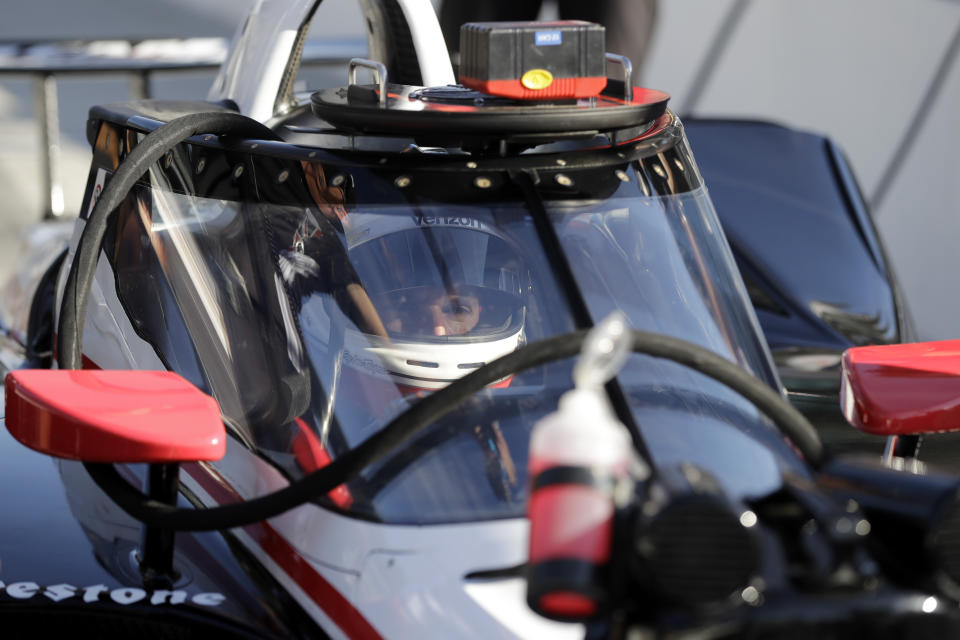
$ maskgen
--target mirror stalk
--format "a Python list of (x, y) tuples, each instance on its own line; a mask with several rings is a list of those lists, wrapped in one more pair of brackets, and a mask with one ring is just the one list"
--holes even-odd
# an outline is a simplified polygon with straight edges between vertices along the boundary
[[(172, 587), (179, 575), (174, 568), (175, 531), (168, 529), (144, 525), (141, 537), (141, 547), (139, 557), (139, 567), (146, 587), (153, 589)], [(172, 506), (176, 506), (179, 484), (179, 463), (158, 463), (149, 465), (146, 492), (151, 499)]]

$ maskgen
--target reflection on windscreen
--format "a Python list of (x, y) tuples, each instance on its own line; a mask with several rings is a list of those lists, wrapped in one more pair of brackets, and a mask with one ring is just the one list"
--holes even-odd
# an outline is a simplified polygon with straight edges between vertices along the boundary
[[(592, 316), (600, 319), (616, 309), (625, 313), (634, 328), (665, 334), (687, 340), (718, 353), (779, 389), (779, 384), (742, 282), (709, 200), (703, 190), (670, 197), (620, 200), (621, 207), (555, 206), (551, 212), (556, 229)], [(668, 466), (692, 462), (713, 473), (732, 495), (762, 496), (780, 486), (779, 466), (793, 466), (795, 471), (803, 473), (792, 450), (753, 405), (723, 385), (678, 364), (634, 354), (619, 377), (645, 441), (658, 466)]]
[(772, 367), (736, 267), (706, 194), (700, 190), (685, 194), (659, 198), (634, 198), (617, 201), (625, 206), (596, 208), (554, 206), (551, 212), (553, 221), (581, 289), (595, 318), (602, 318), (615, 309), (623, 310), (634, 328), (663, 333), (690, 341), (723, 355), (772, 385), (777, 385)]

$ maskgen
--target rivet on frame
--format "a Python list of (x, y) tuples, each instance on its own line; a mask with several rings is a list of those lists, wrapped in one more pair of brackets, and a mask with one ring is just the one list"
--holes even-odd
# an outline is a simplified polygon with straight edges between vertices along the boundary
[(566, 166), (567, 163), (566, 160), (562, 159), (563, 158), (559, 158), (556, 160), (556, 164), (559, 166)]
[(490, 188), (492, 186), (492, 182), (489, 177), (480, 176), (474, 179), (474, 184), (477, 188), (484, 189)]
[(569, 187), (573, 185), (573, 180), (565, 174), (557, 174), (555, 177), (555, 181), (560, 185), (565, 187)]
[(277, 179), (278, 183), (284, 183), (288, 178), (290, 174), (289, 175), (289, 170), (284, 169), (278, 174)]
[(251, 150), (252, 149), (254, 149), (258, 148), (259, 144), (258, 143), (254, 143), (250, 145)]
[(466, 167), (472, 169), (476, 169), (478, 165), (477, 164), (477, 163), (473, 161), (470, 161), (466, 163)]
[(207, 135), (202, 139), (206, 142), (210, 142), (214, 140), (215, 138), (215, 136), (211, 135)]
[(311, 151), (310, 153), (309, 151), (308, 157), (312, 158), (316, 157), (316, 151)]
[(346, 178), (342, 174), (338, 174), (331, 179), (330, 184), (335, 187), (338, 187), (344, 184)]
[(411, 179), (407, 176), (400, 176), (395, 179), (394, 184), (399, 188), (404, 188), (410, 185)]
[(196, 173), (199, 174), (204, 170), (206, 163), (204, 158), (201, 158), (197, 163), (196, 169)]
[(685, 171), (685, 168), (682, 162), (679, 158), (674, 158), (674, 164), (677, 168), (681, 172)]
[(666, 173), (659, 163), (658, 165), (657, 163), (652, 164), (652, 168), (655, 173), (662, 178), (667, 178)]
[(233, 177), (236, 179), (241, 177), (244, 171), (244, 167), (242, 164), (238, 164), (235, 168), (233, 172)]
[(630, 178), (628, 174), (624, 171), (619, 169), (615, 171), (615, 174), (620, 181), (625, 182), (629, 182)]

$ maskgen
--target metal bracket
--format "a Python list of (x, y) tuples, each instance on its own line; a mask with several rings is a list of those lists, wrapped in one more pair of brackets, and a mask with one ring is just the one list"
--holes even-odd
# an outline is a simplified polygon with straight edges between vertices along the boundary
[(360, 58), (354, 58), (350, 60), (348, 68), (348, 84), (351, 86), (356, 85), (357, 69), (361, 67), (367, 68), (374, 72), (375, 80), (379, 87), (379, 105), (385, 108), (387, 100), (387, 70), (385, 65), (376, 61)]
[(63, 216), (65, 209), (60, 159), (60, 134), (58, 114), (58, 96), (56, 79), (52, 73), (38, 74), (35, 80), (35, 91), (36, 109), (40, 134), (41, 180), (44, 219), (55, 219)]
[[(143, 525), (141, 533), (140, 569), (145, 585), (151, 588), (170, 588), (180, 576), (174, 567), (175, 537), (175, 530)], [(179, 473), (180, 465), (176, 463), (156, 463), (148, 465), (147, 488), (147, 495), (153, 500), (172, 507), (176, 506), (179, 487)]]
[(607, 62), (621, 65), (622, 69), (622, 79), (624, 86), (624, 101), (628, 103), (632, 102), (632, 64), (628, 57), (607, 52), (604, 56)]

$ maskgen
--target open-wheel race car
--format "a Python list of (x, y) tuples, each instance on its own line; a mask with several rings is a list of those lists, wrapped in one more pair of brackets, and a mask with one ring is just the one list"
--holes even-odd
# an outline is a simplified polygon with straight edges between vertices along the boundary
[[(683, 130), (664, 93), (632, 86), (629, 60), (605, 54), (602, 27), (575, 22), (465, 24), (457, 84), (428, 0), (364, 1), (373, 58), (351, 61), (347, 86), (297, 94), (291, 88), (303, 37), (317, 1), (256, 3), (205, 102), (138, 101), (92, 107), (87, 128), (94, 155), (82, 210), (68, 246), (50, 256), (32, 294), (25, 328), (5, 335), (6, 432), (56, 463), (1, 436), (0, 619), (44, 635), (198, 637), (949, 637), (960, 632), (957, 493), (960, 477), (907, 471), (873, 458), (834, 458), (787, 396), (753, 306), (760, 293), (744, 282)], [(937, 421), (905, 421), (917, 408), (877, 404), (868, 351), (844, 386), (848, 415), (865, 430), (896, 436), (950, 428)], [(765, 254), (738, 248), (740, 263)]]

